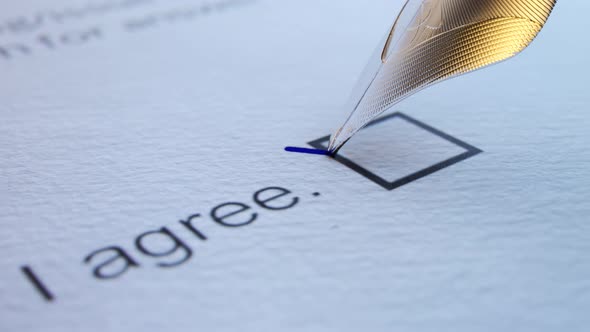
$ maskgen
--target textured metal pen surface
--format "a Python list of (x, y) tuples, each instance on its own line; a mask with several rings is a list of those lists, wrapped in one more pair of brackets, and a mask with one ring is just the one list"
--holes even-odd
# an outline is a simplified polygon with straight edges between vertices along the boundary
[(377, 116), (399, 101), (428, 86), (449, 78), (467, 73), (512, 57), (528, 46), (541, 30), (548, 18), (557, 0), (408, 0), (392, 29), (382, 54), (381, 63), (373, 76), (374, 78), (365, 91), (344, 126), (332, 137), (331, 150), (337, 149), (360, 129)]

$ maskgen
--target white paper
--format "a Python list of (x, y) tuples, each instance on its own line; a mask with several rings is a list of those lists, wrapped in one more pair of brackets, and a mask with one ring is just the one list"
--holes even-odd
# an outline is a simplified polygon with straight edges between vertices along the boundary
[[(56, 1), (5, 1), (0, 17), (0, 226), (0, 331), (587, 331), (590, 300), (590, 204), (590, 129), (587, 48), (583, 15), (590, 7), (585, 1), (561, 1), (538, 39), (514, 60), (426, 89), (393, 109), (483, 152), (389, 191), (343, 164), (325, 157), (284, 152), (284, 146), (304, 146), (331, 133), (345, 114), (343, 106), (369, 56), (391, 24), (402, 2), (390, 1), (181, 1), (150, 0)], [(342, 150), (342, 155), (390, 182), (462, 153), (464, 149), (397, 117), (363, 131)], [(52, 295), (49, 302), (22, 271), (28, 266)], [(172, 235), (178, 239), (176, 252), (155, 258), (141, 252), (164, 253), (174, 245)], [(231, 228), (214, 221), (211, 212), (224, 223), (248, 224)], [(127, 260), (114, 255), (113, 246), (125, 253)], [(111, 279), (101, 279), (92, 273), (96, 268)]]

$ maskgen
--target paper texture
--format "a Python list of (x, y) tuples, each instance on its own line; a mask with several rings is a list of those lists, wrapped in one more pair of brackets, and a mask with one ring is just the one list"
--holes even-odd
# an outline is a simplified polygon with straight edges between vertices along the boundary
[[(437, 85), (404, 101), (392, 110), (431, 128), (432, 132), (396, 116), (362, 132), (343, 148), (342, 155), (371, 174), (363, 173), (328, 157), (287, 153), (284, 146), (304, 146), (331, 133), (346, 114), (343, 105), (370, 55), (402, 5), (393, 1), (178, 1), (32, 1), (6, 2), (0, 15), (0, 244), (0, 331), (340, 331), (586, 331), (590, 322), (589, 206), (590, 124), (584, 20), (576, 17), (590, 8), (585, 1), (561, 1), (536, 41), (512, 61)], [(483, 151), (451, 164), (446, 161), (468, 151), (442, 134)], [(389, 191), (377, 183), (375, 176), (391, 184), (410, 175), (411, 179)], [(423, 170), (443, 162), (441, 169)]]

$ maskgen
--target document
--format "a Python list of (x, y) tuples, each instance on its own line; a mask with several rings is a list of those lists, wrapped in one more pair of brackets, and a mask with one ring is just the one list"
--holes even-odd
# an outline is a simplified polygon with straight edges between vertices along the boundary
[(580, 14), (590, 9), (585, 1), (561, 1), (532, 45), (512, 60), (431, 87), (401, 102), (354, 136), (335, 157), (287, 152), (284, 147), (327, 149), (331, 135), (350, 112), (344, 106), (367, 61), (403, 5), (403, 1), (221, 0), (51, 0), (4, 1), (0, 15), (0, 298), (0, 331), (437, 331), (588, 331), (590, 299), (590, 148), (590, 126), (586, 30)]

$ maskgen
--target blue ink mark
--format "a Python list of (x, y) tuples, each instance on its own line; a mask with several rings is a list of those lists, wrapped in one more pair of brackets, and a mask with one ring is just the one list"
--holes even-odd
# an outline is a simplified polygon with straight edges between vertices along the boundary
[(323, 155), (330, 156), (331, 154), (330, 152), (326, 150), (314, 149), (305, 148), (293, 147), (285, 147), (285, 151), (298, 153), (302, 153), (319, 155)]

